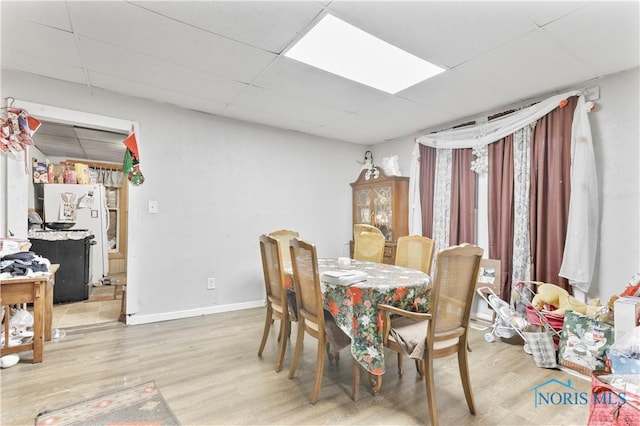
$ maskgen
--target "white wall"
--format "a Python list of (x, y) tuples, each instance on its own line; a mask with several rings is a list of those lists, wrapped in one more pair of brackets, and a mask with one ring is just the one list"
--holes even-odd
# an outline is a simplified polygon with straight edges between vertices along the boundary
[[(145, 183), (138, 187), (130, 187), (129, 222), (128, 307), (136, 314), (128, 319), (132, 324), (259, 305), (263, 304), (264, 288), (258, 244), (258, 235), (279, 228), (297, 229), (305, 239), (316, 244), (320, 258), (343, 255), (344, 246), (351, 236), (351, 182), (356, 179), (360, 168), (356, 161), (362, 157), (366, 147), (227, 119), (134, 98), (25, 74), (3, 71), (2, 80), (3, 92), (17, 99), (113, 117), (122, 117), (139, 123), (138, 143)], [(13, 217), (26, 216), (27, 204), (26, 196), (24, 202), (10, 207)], [(159, 214), (147, 214), (148, 200), (158, 200)], [(216, 290), (206, 290), (207, 277), (216, 277)]]
[[(251, 306), (262, 302), (263, 287), (257, 239), (262, 232), (284, 227), (298, 229), (304, 238), (316, 243), (320, 257), (342, 255), (351, 234), (351, 191), (349, 183), (355, 180), (366, 147), (230, 120), (79, 86), (7, 71), (2, 72), (2, 95), (24, 100), (140, 122), (139, 144), (142, 170), (147, 182), (130, 190), (129, 305), (136, 313), (130, 324)], [(619, 293), (633, 274), (640, 271), (639, 116), (639, 74), (635, 70), (589, 82), (589, 87), (600, 86), (598, 109), (590, 115), (596, 153), (601, 203), (601, 243), (590, 297), (606, 298)], [(0, 165), (8, 174), (9, 224), (26, 224), (27, 201), (19, 175), (20, 165), (10, 161), (8, 166)], [(408, 175), (414, 134), (372, 147), (376, 163), (386, 156), (398, 154), (402, 175)], [(160, 213), (156, 215), (145, 213), (148, 200), (158, 200)], [(206, 279), (209, 275), (217, 277), (217, 290), (206, 291)]]
[[(640, 73), (638, 68), (633, 70), (590, 81), (584, 87), (600, 87), (600, 99), (596, 100), (597, 109), (589, 115), (595, 152), (601, 210), (600, 246), (594, 271), (594, 279), (588, 295), (591, 298), (599, 297), (605, 303), (613, 294), (619, 294), (632, 276), (640, 271), (640, 113), (639, 87)], [(409, 175), (410, 169), (411, 153), (414, 145), (413, 138), (422, 135), (417, 133), (391, 141), (373, 146), (372, 150), (376, 163), (382, 163), (382, 158), (398, 154), (402, 175)], [(469, 121), (463, 117), (459, 122)]]

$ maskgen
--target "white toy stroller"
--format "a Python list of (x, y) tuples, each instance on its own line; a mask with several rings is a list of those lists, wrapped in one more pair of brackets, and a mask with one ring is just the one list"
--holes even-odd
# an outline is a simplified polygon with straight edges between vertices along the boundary
[(520, 314), (511, 308), (508, 303), (499, 298), (490, 287), (478, 287), (477, 292), (496, 313), (495, 319), (490, 332), (484, 335), (485, 340), (490, 343), (495, 341), (497, 337), (508, 339), (514, 337), (516, 333), (525, 341), (524, 351), (529, 354), (533, 354), (523, 333), (523, 329), (528, 326), (527, 320)]

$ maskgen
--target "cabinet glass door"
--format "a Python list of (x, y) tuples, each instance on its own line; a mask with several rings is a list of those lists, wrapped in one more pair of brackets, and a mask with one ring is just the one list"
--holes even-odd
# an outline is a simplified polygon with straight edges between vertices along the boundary
[(373, 225), (371, 218), (372, 213), (371, 208), (371, 201), (370, 190), (357, 190), (356, 193), (356, 223), (366, 224)]
[(386, 240), (392, 240), (393, 236), (392, 221), (391, 186), (386, 186), (373, 189), (374, 193), (374, 202), (373, 200), (375, 214), (374, 221), (374, 225), (380, 229), (385, 236)]

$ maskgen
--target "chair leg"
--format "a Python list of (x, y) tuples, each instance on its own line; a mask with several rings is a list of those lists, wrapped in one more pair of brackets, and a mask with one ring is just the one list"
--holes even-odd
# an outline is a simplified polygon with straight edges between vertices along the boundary
[(267, 305), (267, 309), (263, 334), (259, 348), (258, 352), (258, 356), (261, 356), (263, 352), (268, 336), (269, 331), (273, 320), (272, 317), (273, 312), (272, 307), (269, 302)]
[(403, 374), (403, 354), (400, 352), (398, 352), (397, 355), (398, 373), (399, 378), (402, 378)]
[(290, 323), (288, 319), (285, 314), (285, 317), (281, 319), (281, 326), (279, 347), (278, 352), (278, 356), (276, 364), (276, 372), (280, 372), (282, 368), (287, 343), (290, 330)]
[(422, 366), (422, 364), (419, 359), (418, 361), (416, 358), (415, 363), (416, 368), (419, 378), (422, 378), (423, 374), (424, 374)]
[(319, 393), (321, 386), (324, 369), (325, 353), (327, 345), (324, 341), (324, 336), (320, 335), (318, 339), (317, 357), (314, 384), (311, 397), (310, 404), (316, 404), (318, 399)]
[(360, 369), (358, 361), (352, 356), (353, 364), (352, 381), (352, 397), (353, 401), (359, 401), (360, 376)]
[(426, 393), (429, 412), (430, 422), (432, 426), (437, 426), (438, 422), (437, 407), (435, 395), (435, 387), (433, 375), (433, 358), (431, 354), (427, 351), (425, 357), (422, 361), (424, 374), (424, 378), (426, 385)]
[(468, 365), (467, 346), (461, 344), (458, 351), (458, 361), (460, 374), (464, 392), (467, 403), (471, 414), (475, 416), (475, 405), (471, 385)]
[(305, 328), (304, 319), (299, 319), (298, 326), (298, 330), (297, 334), (295, 347), (292, 362), (289, 373), (288, 378), (291, 379), (294, 377), (296, 371), (300, 356), (305, 332), (304, 329)]

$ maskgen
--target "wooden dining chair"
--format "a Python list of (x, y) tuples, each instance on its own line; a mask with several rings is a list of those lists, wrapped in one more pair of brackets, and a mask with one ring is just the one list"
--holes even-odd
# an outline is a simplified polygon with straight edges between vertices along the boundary
[(284, 266), (290, 265), (291, 261), (290, 255), (289, 246), (291, 239), (300, 237), (297, 231), (286, 229), (280, 229), (275, 231), (270, 232), (268, 235), (276, 239), (280, 246), (280, 250), (283, 267)]
[(354, 253), (353, 258), (357, 260), (368, 261), (382, 263), (384, 255), (385, 243), (384, 235), (371, 232), (363, 232), (357, 235), (354, 235)]
[[(319, 276), (316, 249), (313, 245), (295, 238), (290, 242), (290, 250), (293, 268), (295, 290), (298, 312), (298, 328), (293, 358), (289, 373), (290, 380), (294, 377), (301, 355), (305, 333), (318, 340), (315, 378), (310, 400), (313, 405), (317, 402), (322, 380), (325, 360), (325, 354), (337, 353), (351, 343), (351, 339), (338, 327), (330, 313), (323, 308), (323, 299)], [(354, 372), (352, 398), (358, 400), (359, 376), (357, 363), (354, 358)]]
[(266, 296), (266, 305), (267, 309), (263, 333), (258, 352), (258, 356), (262, 356), (269, 333), (271, 327), (275, 319), (280, 320), (280, 328), (278, 334), (278, 339), (279, 343), (275, 371), (277, 372), (281, 371), (287, 344), (290, 334), (291, 321), (294, 319), (289, 315), (289, 310), (280, 253), (280, 245), (276, 239), (267, 235), (262, 235), (259, 240), (263, 267)]
[(395, 265), (406, 267), (413, 269), (420, 270), (427, 274), (430, 274), (434, 251), (435, 243), (433, 239), (419, 235), (414, 235), (410, 236), (402, 236), (397, 239)]
[(467, 355), (468, 329), (471, 306), (483, 251), (479, 246), (463, 244), (441, 250), (436, 259), (436, 270), (430, 296), (431, 302), (429, 313), (417, 313), (382, 304), (378, 305), (383, 317), (383, 339), (385, 347), (419, 360), (425, 383), (430, 420), (432, 425), (438, 425), (438, 419), (433, 376), (433, 359), (457, 354), (459, 371), (466, 400), (470, 413), (475, 415), (475, 407), (470, 380)]
[(384, 236), (384, 235), (380, 229), (372, 225), (366, 224), (354, 224), (354, 237), (359, 234), (365, 232), (370, 232), (377, 233)]

